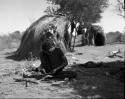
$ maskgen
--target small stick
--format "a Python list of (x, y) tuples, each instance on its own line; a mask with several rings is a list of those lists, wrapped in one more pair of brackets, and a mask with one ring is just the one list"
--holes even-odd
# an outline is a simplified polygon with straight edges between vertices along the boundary
[(26, 83), (25, 87), (28, 87), (28, 83), (26, 79)]
[(31, 83), (37, 84), (39, 83), (31, 80), (29, 80), (22, 78), (13, 78), (16, 82), (20, 82), (25, 81), (26, 83), (26, 87), (28, 82)]

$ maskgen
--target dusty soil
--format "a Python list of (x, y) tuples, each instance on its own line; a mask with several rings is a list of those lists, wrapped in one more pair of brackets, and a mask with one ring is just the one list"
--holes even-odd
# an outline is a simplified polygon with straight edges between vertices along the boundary
[[(34, 64), (39, 65), (41, 61), (37, 60), (33, 62), (25, 61), (15, 61), (11, 59), (7, 59), (8, 54), (6, 53), (14, 51), (16, 49), (9, 49), (1, 50), (0, 53), (0, 98), (74, 98), (97, 99), (101, 98), (120, 99), (124, 99), (124, 83), (118, 79), (119, 76), (115, 75), (118, 69), (122, 67), (124, 67), (124, 52), (125, 44), (115, 44), (113, 45), (107, 45), (99, 47), (91, 46), (77, 47), (75, 48), (75, 52), (69, 53), (66, 54), (69, 64), (76, 64), (76, 65), (71, 66), (65, 68), (70, 69), (76, 72), (77, 74), (77, 78), (70, 81), (66, 80), (56, 80), (42, 81), (31, 78), (29, 79), (38, 83), (34, 83), (28, 82), (26, 88), (26, 83), (25, 81), (17, 82), (13, 79), (16, 78), (21, 78), (21, 70), (29, 64)], [(101, 62), (100, 66), (99, 67), (95, 67), (95, 65), (90, 63), (90, 67), (84, 67), (85, 63), (89, 62), (87, 61), (92, 61), (96, 63)], [(110, 52), (119, 50), (120, 48), (120, 53), (118, 53), (119, 56), (112, 57), (108, 57)], [(78, 64), (84, 64), (80, 66)], [(112, 72), (116, 71), (114, 74)]]

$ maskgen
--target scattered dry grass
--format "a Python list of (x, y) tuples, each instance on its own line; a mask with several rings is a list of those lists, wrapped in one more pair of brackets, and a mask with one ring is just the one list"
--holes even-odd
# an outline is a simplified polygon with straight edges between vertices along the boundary
[[(13, 78), (19, 78), (23, 77), (19, 74), (22, 74), (20, 73), (23, 68), (29, 67), (35, 64), (37, 65), (38, 60), (34, 61), (34, 59), (21, 61), (14, 61), (10, 59), (6, 59), (7, 55), (6, 53), (14, 50), (11, 49), (0, 51), (0, 65), (1, 63), (0, 70), (1, 75), (0, 82), (0, 97), (5, 98), (17, 98), (15, 97), (22, 98), (51, 98), (75, 98), (96, 99), (124, 99), (124, 83), (121, 82), (119, 78), (121, 78), (123, 73), (121, 72), (123, 71), (119, 71), (121, 67), (125, 67), (124, 66), (123, 58), (115, 57), (117, 58), (107, 58), (106, 54), (107, 52), (116, 50), (120, 48), (121, 52), (120, 55), (123, 56), (124, 44), (116, 44), (112, 45), (107, 45), (99, 47), (89, 46), (79, 47), (75, 48), (76, 52), (69, 53), (67, 56), (68, 60), (68, 62), (72, 64), (72, 63), (76, 62), (76, 65), (80, 63), (83, 65), (77, 66), (72, 66), (68, 68), (67, 69), (75, 71), (78, 75), (76, 79), (69, 81), (61, 81), (55, 80), (43, 81), (37, 80), (33, 78), (29, 78), (29, 80), (37, 82), (39, 82), (40, 83), (36, 84), (28, 82), (28, 86), (26, 88), (25, 84), (26, 85), (25, 81), (20, 82), (16, 82)], [(93, 61), (93, 63), (85, 64), (89, 61)], [(120, 61), (115, 61), (117, 60), (122, 60)], [(95, 61), (95, 57), (97, 58)], [(32, 53), (31, 56), (32, 58)], [(102, 63), (97, 63), (100, 62)]]

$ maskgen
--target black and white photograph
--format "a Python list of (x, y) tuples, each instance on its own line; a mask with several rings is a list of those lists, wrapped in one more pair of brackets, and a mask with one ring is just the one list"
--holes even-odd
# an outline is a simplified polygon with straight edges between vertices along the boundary
[(0, 99), (9, 98), (15, 99), (22, 98), (60, 99), (58, 98), (67, 99), (124, 99), (124, 78), (125, 66), (125, 11), (124, 0), (0, 0)]

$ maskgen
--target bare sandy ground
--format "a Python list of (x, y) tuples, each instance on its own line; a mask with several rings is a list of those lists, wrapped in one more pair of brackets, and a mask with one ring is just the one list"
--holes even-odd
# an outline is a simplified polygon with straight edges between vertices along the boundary
[[(15, 61), (10, 59), (6, 59), (7, 53), (11, 52), (15, 49), (6, 49), (1, 51), (0, 52), (0, 98), (74, 98), (97, 99), (101, 98), (120, 99), (124, 99), (124, 83), (123, 83), (116, 79), (112, 77), (108, 73), (105, 68), (94, 68), (74, 67), (67, 67), (77, 72), (77, 78), (71, 81), (63, 80), (58, 81), (54, 80), (46, 81), (42, 81), (34, 79), (31, 79), (36, 82), (38, 83), (28, 83), (28, 85), (26, 88), (26, 82), (22, 81), (23, 82), (17, 82), (12, 78), (20, 78), (21, 76), (21, 72), (22, 68), (26, 67), (27, 63), (30, 63), (26, 61)], [(66, 55), (68, 59), (69, 64), (79, 64), (79, 63), (83, 64), (89, 61), (98, 62), (102, 62), (107, 63), (112, 62), (112, 66), (116, 66), (123, 67), (125, 63), (118, 63), (113, 64), (113, 62), (118, 61), (124, 61), (124, 56), (125, 44), (115, 44), (113, 45), (107, 45), (99, 47), (91, 46), (77, 47), (75, 48), (75, 52), (71, 53), (67, 53)], [(109, 57), (108, 56), (110, 52), (119, 50), (120, 48), (120, 51), (119, 56), (123, 56), (121, 57), (115, 57), (111, 58)], [(33, 62), (38, 65), (41, 63), (38, 59), (37, 61)]]

